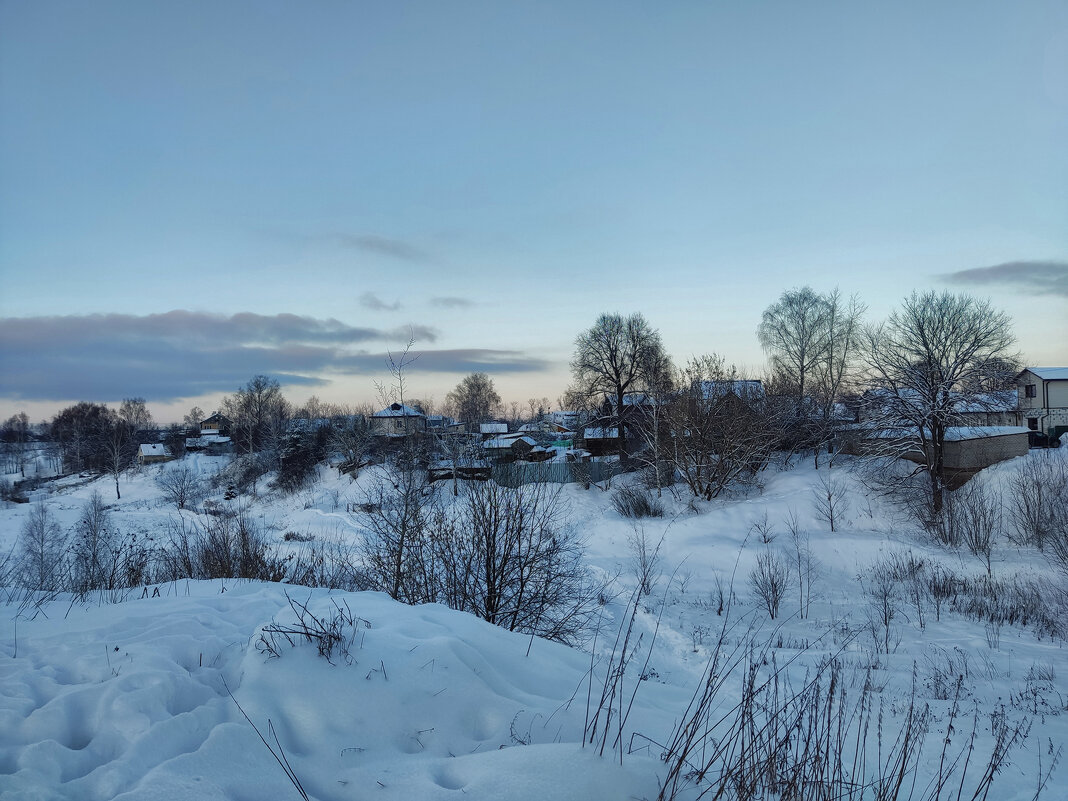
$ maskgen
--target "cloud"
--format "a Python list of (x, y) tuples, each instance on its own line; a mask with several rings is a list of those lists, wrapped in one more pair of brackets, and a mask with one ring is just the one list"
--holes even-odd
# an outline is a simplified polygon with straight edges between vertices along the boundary
[(430, 299), (430, 305), (443, 308), (470, 308), (476, 305), (474, 301), (460, 297), (445, 296), (441, 297), (435, 297)]
[(337, 320), (287, 315), (234, 314), (229, 316), (180, 310), (143, 316), (115, 314), (0, 319), (0, 396), (29, 401), (114, 401), (124, 397), (142, 396), (149, 400), (165, 402), (212, 393), (234, 391), (256, 373), (272, 376), (284, 385), (321, 386), (342, 375), (383, 372), (388, 354), (385, 348), (415, 340), (418, 358), (410, 369), (416, 372), (476, 372), (516, 373), (543, 370), (548, 364), (517, 351), (484, 349), (436, 350), (419, 349), (437, 340), (437, 330), (415, 323), (393, 329), (354, 328)]
[(402, 306), (398, 300), (389, 305), (380, 299), (372, 292), (365, 292), (359, 297), (359, 302), (362, 307), (375, 311), (398, 311)]
[[(459, 349), (421, 350), (413, 348), (410, 355), (416, 358), (406, 368), (411, 372), (451, 373), (490, 372), (497, 374), (537, 372), (551, 367), (547, 361), (528, 356), (521, 351), (488, 349)], [(364, 353), (348, 357), (344, 363), (354, 370), (380, 370), (388, 357), (388, 353)]]
[(1068, 297), (1068, 262), (1051, 261), (1022, 261), (1010, 262), (987, 267), (973, 268), (946, 274), (939, 276), (950, 283), (977, 286), (990, 285), (1003, 285), (1028, 294), (1041, 294)]
[(0, 319), (0, 395), (26, 400), (108, 400), (141, 395), (150, 400), (167, 400), (235, 389), (254, 374), (269, 374), (284, 384), (323, 386), (331, 374), (346, 370), (355, 349), (378, 343), (434, 342), (438, 335), (434, 328), (416, 324), (388, 330), (350, 326), (332, 318), (322, 319), (286, 314), (268, 316), (251, 313), (224, 315), (179, 310), (149, 315), (104, 314)]
[(368, 235), (338, 234), (336, 239), (342, 246), (379, 255), (383, 255), (406, 262), (426, 262), (431, 260), (430, 255), (418, 247), (403, 241), (375, 235)]
[(384, 333), (384, 338), (394, 341), (403, 342), (432, 342), (436, 341), (438, 334), (437, 329), (427, 326), (409, 323), (408, 325), (396, 328)]

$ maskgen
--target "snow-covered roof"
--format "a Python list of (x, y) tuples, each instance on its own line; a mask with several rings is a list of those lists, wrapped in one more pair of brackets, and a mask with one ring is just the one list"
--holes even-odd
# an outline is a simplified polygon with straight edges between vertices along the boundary
[(534, 440), (529, 437), (523, 436), (517, 437), (500, 437), (488, 440), (482, 443), (482, 447), (488, 449), (498, 449), (502, 450), (511, 448), (513, 444), (520, 441), (528, 444), (533, 447), (536, 444)]
[(587, 439), (613, 439), (618, 438), (618, 428), (607, 428), (591, 427), (584, 429), (584, 437)]
[(169, 452), (165, 446), (161, 444), (141, 444), (139, 450), (141, 456), (170, 456)]
[(416, 409), (405, 404), (393, 403), (388, 407), (378, 412), (374, 413), (373, 417), (378, 418), (403, 417), (425, 417), (424, 414)]
[(481, 434), (492, 434), (507, 433), (508, 429), (507, 423), (495, 422), (489, 423), (480, 423), (479, 429)]
[[(1016, 390), (1002, 390), (986, 393), (967, 394), (955, 393), (959, 396), (954, 402), (953, 411), (959, 413), (1015, 411), (1018, 405), (1018, 395)], [(867, 390), (864, 394), (864, 400), (869, 405), (876, 403), (886, 403), (890, 404), (902, 402), (923, 407), (927, 403), (923, 394), (911, 388), (903, 388), (895, 391), (880, 387)]]
[(1029, 371), (1044, 380), (1068, 380), (1068, 367), (1027, 367), (1025, 371)]
[[(945, 441), (949, 442), (992, 437), (1026, 434), (1030, 431), (1026, 427), (1014, 426), (952, 426), (946, 428)], [(869, 439), (917, 439), (917, 428), (867, 428), (863, 423), (855, 426), (844, 427), (850, 430), (865, 432), (864, 436)]]
[(713, 380), (699, 382), (698, 389), (704, 399), (720, 398), (732, 393), (740, 398), (750, 398), (763, 399), (765, 394), (761, 380)]
[(1027, 434), (1029, 429), (1018, 426), (958, 426), (946, 428), (945, 442), (1001, 436)]
[(955, 411), (962, 413), (972, 413), (1010, 411), (1016, 411), (1018, 403), (1018, 395), (1016, 390), (1002, 390), (963, 398), (955, 403)]

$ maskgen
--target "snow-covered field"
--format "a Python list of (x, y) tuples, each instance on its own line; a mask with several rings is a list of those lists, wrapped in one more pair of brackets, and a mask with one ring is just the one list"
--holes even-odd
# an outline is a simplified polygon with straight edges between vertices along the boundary
[[(601, 691), (617, 630), (629, 620), (635, 523), (614, 511), (610, 491), (564, 487), (570, 523), (585, 541), (588, 565), (605, 576), (618, 573), (615, 594), (603, 609), (598, 637), (580, 650), (511, 633), (441, 606), (406, 607), (378, 593), (353, 593), (235, 580), (174, 582), (74, 604), (68, 596), (27, 608), (9, 591), (0, 607), (0, 797), (5, 799), (300, 798), (298, 782), (310, 798), (653, 799), (668, 767), (659, 757), (699, 683), (717, 641), (729, 652), (754, 644), (758, 672), (781, 668), (783, 685), (801, 686), (828, 657), (837, 661), (841, 683), (857, 698), (866, 683), (888, 751), (913, 699), (933, 713), (920, 764), (932, 772), (942, 752), (955, 693), (960, 707), (948, 753), (961, 754), (976, 720), (975, 763), (965, 789), (978, 777), (991, 747), (991, 723), (1030, 720), (1029, 736), (1012, 752), (990, 791), (990, 799), (1030, 799), (1068, 736), (1068, 662), (1063, 641), (1029, 622), (993, 625), (923, 600), (917, 607), (898, 586), (890, 632), (871, 626), (873, 563), (894, 560), (943, 565), (959, 576), (985, 577), (987, 566), (967, 550), (938, 546), (860, 484), (845, 462), (829, 472), (848, 489), (848, 505), (834, 534), (815, 512), (813, 491), (828, 472), (805, 463), (767, 473), (761, 492), (691, 506), (665, 493), (666, 516), (639, 521), (649, 542), (663, 541), (656, 585), (638, 604), (633, 640), (639, 642), (622, 686), (627, 701), (637, 691), (621, 738), (623, 749), (581, 747), (585, 725)], [(250, 510), (280, 542), (288, 531), (322, 540), (357, 538), (360, 526), (346, 506), (361, 499), (361, 484), (324, 467), (314, 487), (287, 498), (262, 491)], [(123, 476), (119, 502), (109, 479), (69, 480), (41, 493), (63, 530), (71, 530), (91, 493), (101, 493), (119, 530), (153, 537), (178, 513), (164, 499), (154, 477), (172, 463)], [(759, 555), (770, 550), (797, 559), (786, 521), (793, 513), (813, 556), (812, 602), (804, 618), (793, 573), (778, 618), (771, 621), (746, 580)], [(1001, 538), (993, 551), (992, 577), (1007, 584), (1065, 579), (1043, 554)], [(326, 660), (311, 642), (274, 637), (275, 659), (264, 648), (272, 627), (294, 624), (301, 604), (321, 619), (343, 618), (343, 641)], [(30, 511), (29, 503), (0, 508), (0, 555), (13, 551)], [(1001, 488), (1031, 455), (987, 469), (976, 480)], [(1056, 763), (1041, 798), (1068, 798), (1068, 764)], [(725, 680), (717, 705), (727, 711), (737, 700), (743, 670)], [(198, 456), (180, 462), (208, 476), (225, 465), (225, 458)], [(914, 798), (928, 797), (926, 773), (918, 777)]]

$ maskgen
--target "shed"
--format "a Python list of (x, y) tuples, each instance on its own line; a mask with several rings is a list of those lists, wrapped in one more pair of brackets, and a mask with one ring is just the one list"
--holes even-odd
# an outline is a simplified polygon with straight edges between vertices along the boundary
[(143, 444), (139, 445), (138, 462), (140, 465), (164, 462), (171, 460), (173, 457), (167, 448), (161, 444), (156, 443), (152, 444)]

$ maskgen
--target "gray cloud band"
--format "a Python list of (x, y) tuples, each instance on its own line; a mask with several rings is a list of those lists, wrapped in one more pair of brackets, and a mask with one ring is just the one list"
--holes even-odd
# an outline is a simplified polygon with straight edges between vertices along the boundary
[(966, 285), (988, 285), (995, 284), (1009, 287), (1031, 294), (1049, 294), (1068, 298), (1068, 262), (1054, 261), (1016, 261), (985, 267), (969, 269), (941, 275), (943, 279), (951, 283)]
[[(21, 400), (108, 400), (134, 395), (161, 402), (214, 392), (231, 392), (255, 374), (269, 374), (285, 385), (321, 386), (340, 376), (383, 372), (389, 343), (433, 342), (437, 332), (423, 325), (387, 330), (352, 327), (335, 320), (285, 315), (268, 316), (245, 313), (228, 316), (174, 310), (163, 314), (140, 316), (118, 314), (0, 319), (0, 395)], [(546, 368), (546, 364), (516, 351), (481, 349), (421, 350), (419, 357), (408, 369), (412, 372), (466, 372), (484, 370), (499, 373), (531, 372)]]

